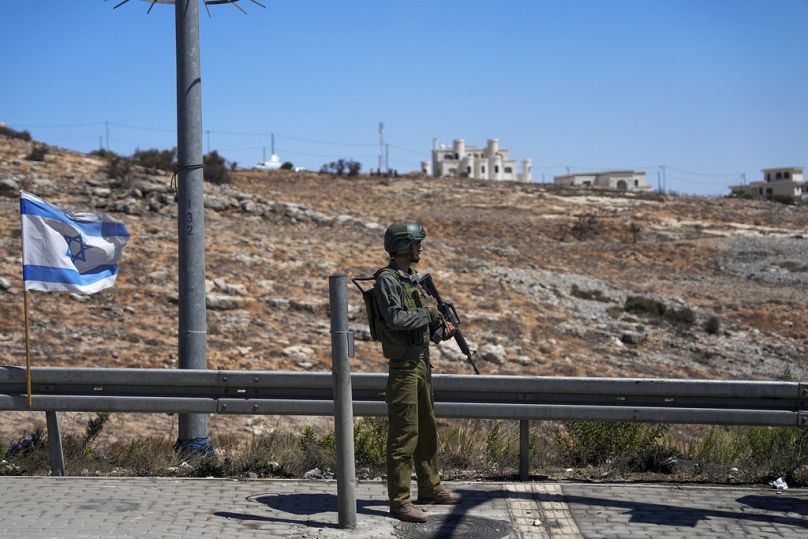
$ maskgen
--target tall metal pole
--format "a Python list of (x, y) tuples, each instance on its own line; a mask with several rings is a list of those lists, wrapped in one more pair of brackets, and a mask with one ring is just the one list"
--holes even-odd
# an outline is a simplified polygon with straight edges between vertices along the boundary
[(353, 432), (353, 414), (350, 366), (348, 360), (349, 343), (347, 297), (347, 277), (343, 275), (333, 275), (329, 277), (332, 360), (332, 371), (335, 413), (336, 454), (338, 503), (338, 523), (340, 528), (356, 528), (356, 513), (355, 470)]
[[(202, 151), (201, 89), (198, 0), (175, 0), (177, 78), (178, 186), (179, 299), (179, 368), (184, 369), (206, 369), (206, 319), (204, 217)], [(180, 414), (179, 419), (179, 442), (181, 446), (190, 442), (207, 444), (208, 427), (207, 414)]]

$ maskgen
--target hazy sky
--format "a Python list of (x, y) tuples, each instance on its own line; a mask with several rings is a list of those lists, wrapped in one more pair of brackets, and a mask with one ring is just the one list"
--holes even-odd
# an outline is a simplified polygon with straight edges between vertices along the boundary
[[(364, 171), (378, 164), (380, 120), (385, 123), (391, 166), (402, 172), (419, 169), (419, 161), (429, 159), (433, 136), (445, 144), (462, 137), (468, 145), (481, 145), (494, 136), (516, 159), (533, 158), (535, 181), (552, 181), (552, 175), (596, 169), (637, 168), (647, 171), (649, 183), (656, 187), (660, 165), (667, 165), (667, 188), (684, 193), (727, 194), (729, 184), (760, 179), (762, 167), (808, 165), (808, 0), (526, 0), (522, 1), (440, 0), (262, 0), (267, 10), (242, 0), (246, 16), (232, 6), (211, 6), (212, 19), (200, 8), (203, 93), (203, 147), (213, 149), (242, 165), (254, 164), (270, 153), (270, 133), (275, 133), (279, 158), (313, 169), (341, 157), (362, 161)], [(108, 121), (110, 149), (126, 155), (139, 148), (176, 146), (174, 6), (158, 4), (147, 16), (148, 3), (134, 0), (113, 11), (118, 0), (4, 0), (0, 29), (0, 121), (49, 143), (88, 152), (105, 142)]]

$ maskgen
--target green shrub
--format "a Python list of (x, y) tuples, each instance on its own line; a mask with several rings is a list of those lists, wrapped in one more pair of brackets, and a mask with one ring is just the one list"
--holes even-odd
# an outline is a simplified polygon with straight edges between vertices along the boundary
[(149, 169), (154, 169), (166, 171), (171, 171), (174, 167), (174, 159), (176, 152), (176, 148), (163, 150), (155, 149), (150, 149), (144, 150), (136, 149), (132, 156), (133, 163)]
[(608, 296), (604, 295), (602, 291), (597, 289), (590, 290), (586, 290), (579, 288), (577, 284), (573, 284), (571, 288), (571, 295), (577, 297), (588, 300), (601, 302), (604, 303), (608, 303), (612, 300)]
[(357, 465), (362, 466), (383, 467), (385, 463), (388, 421), (386, 417), (376, 418), (361, 418), (356, 424), (354, 428), (354, 437), (355, 459)]
[(31, 134), (27, 131), (18, 131), (4, 125), (0, 125), (0, 135), (8, 137), (22, 140), (27, 141), (31, 141)]
[(487, 430), (486, 441), (486, 455), (489, 467), (502, 468), (507, 467), (514, 468), (518, 466), (519, 434), (517, 426), (519, 422), (500, 420), (493, 421), (493, 426)]
[(350, 177), (358, 175), (361, 169), (361, 163), (353, 160), (339, 159), (339, 160), (322, 165), (319, 172), (322, 174), (330, 174), (338, 176), (345, 174)]
[(580, 241), (587, 239), (589, 237), (599, 235), (597, 215), (593, 213), (586, 213), (577, 217), (576, 223), (572, 225), (572, 233), (575, 238)]
[(46, 146), (40, 145), (36, 145), (26, 157), (26, 160), (36, 161), (40, 162), (45, 160), (45, 156), (49, 153), (49, 148)]
[(647, 424), (632, 422), (570, 421), (564, 423), (565, 430), (557, 429), (554, 434), (554, 442), (559, 453), (565, 461), (575, 465), (600, 465), (610, 461), (617, 460), (633, 471), (656, 471), (671, 453), (656, 442), (670, 429), (667, 424)]
[(675, 325), (682, 326), (690, 326), (695, 322), (696, 318), (695, 314), (692, 309), (686, 306), (679, 308), (667, 306), (662, 302), (653, 298), (641, 296), (628, 296), (624, 308), (625, 311), (641, 315), (660, 320), (663, 319)]
[(702, 442), (693, 451), (694, 457), (708, 464), (717, 464), (727, 467), (736, 467), (744, 471), (748, 480), (768, 479), (783, 476), (792, 477), (800, 474), (800, 467), (808, 464), (808, 430), (792, 427), (741, 426), (742, 427), (712, 427)]
[(793, 205), (797, 204), (798, 200), (795, 196), (788, 195), (773, 194), (766, 197), (771, 201), (786, 205)]
[(641, 315), (661, 318), (664, 314), (666, 310), (665, 304), (652, 298), (640, 296), (628, 296), (625, 303), (624, 310), (628, 312)]
[(742, 192), (734, 192), (729, 195), (728, 198), (735, 198), (745, 200), (751, 200), (757, 198), (752, 195), (744, 191)]
[(220, 156), (217, 151), (214, 150), (203, 157), (204, 169), (204, 181), (216, 184), (224, 184), (229, 183), (230, 179), (224, 157)]
[(131, 159), (123, 156), (113, 155), (108, 160), (105, 172), (109, 178), (115, 179), (126, 182), (130, 180), (133, 164)]
[(119, 157), (117, 153), (108, 149), (100, 148), (89, 152), (89, 156), (99, 157), (104, 159), (109, 160), (113, 158)]
[(314, 468), (319, 468), (323, 470), (332, 469), (335, 467), (336, 457), (336, 441), (334, 431), (330, 432), (319, 438), (311, 426), (307, 426), (301, 435), (299, 441), (299, 446), (301, 453), (301, 459), (302, 471), (306, 471)]
[(704, 328), (707, 333), (713, 335), (718, 335), (721, 330), (721, 322), (719, 317), (715, 316), (711, 316), (705, 321)]
[(281, 170), (286, 170), (290, 171), (294, 169), (294, 167), (293, 163), (289, 161), (285, 161), (280, 167)]
[(85, 430), (85, 435), (83, 441), (83, 445), (86, 447), (90, 445), (101, 433), (105, 424), (109, 420), (110, 412), (98, 412), (96, 416), (88, 421)]

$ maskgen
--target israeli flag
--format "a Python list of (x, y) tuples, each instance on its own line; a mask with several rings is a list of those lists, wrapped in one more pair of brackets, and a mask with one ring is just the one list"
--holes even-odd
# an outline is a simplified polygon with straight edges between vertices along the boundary
[(122, 256), (130, 235), (123, 223), (105, 214), (75, 213), (53, 206), (33, 194), (20, 191), (20, 207), (22, 223), (23, 276), (25, 290), (76, 292), (86, 294), (91, 294), (114, 285), (118, 271), (117, 263)]

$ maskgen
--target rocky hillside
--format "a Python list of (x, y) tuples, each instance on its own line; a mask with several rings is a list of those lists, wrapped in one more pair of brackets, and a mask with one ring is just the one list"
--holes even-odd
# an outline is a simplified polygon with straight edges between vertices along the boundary
[[(468, 338), (481, 353), (480, 370), (488, 374), (778, 379), (788, 367), (796, 378), (806, 378), (808, 321), (808, 208), (756, 201), (568, 190), (546, 186), (423, 177), (344, 179), (305, 173), (236, 171), (229, 186), (206, 185), (206, 255), (208, 283), (208, 364), (211, 369), (330, 370), (328, 275), (367, 276), (386, 262), (381, 240), (387, 223), (402, 219), (421, 221), (429, 234), (419, 271), (432, 273), (443, 294), (457, 305)], [(127, 179), (109, 178), (105, 160), (50, 146), (42, 161), (29, 160), (33, 143), (0, 136), (0, 364), (24, 364), (18, 190), (22, 188), (75, 211), (106, 211), (125, 221), (132, 235), (115, 288), (90, 296), (34, 293), (31, 316), (32, 358), (34, 365), (176, 368), (177, 364), (177, 208), (169, 188), (171, 173), (135, 168)], [(377, 343), (368, 342), (359, 292), (351, 288), (351, 325), (358, 338), (352, 369), (361, 372), (382, 372), (386, 368)], [(435, 372), (470, 373), (453, 344), (434, 349)]]

